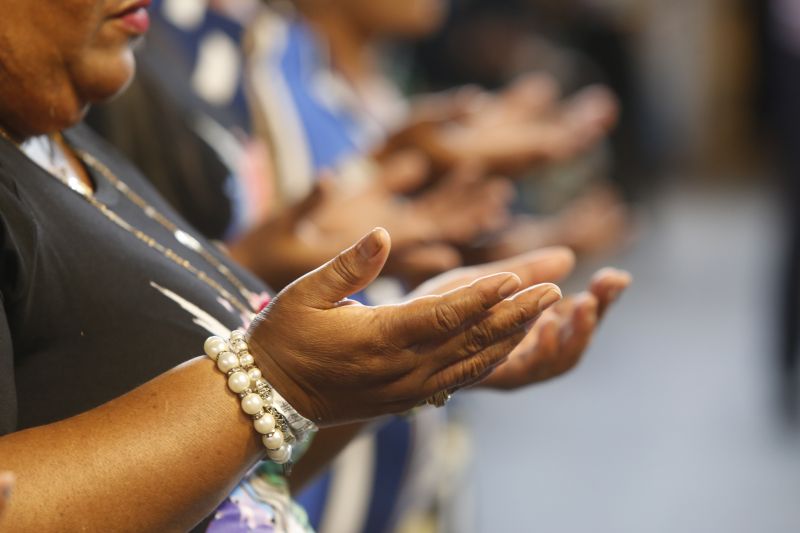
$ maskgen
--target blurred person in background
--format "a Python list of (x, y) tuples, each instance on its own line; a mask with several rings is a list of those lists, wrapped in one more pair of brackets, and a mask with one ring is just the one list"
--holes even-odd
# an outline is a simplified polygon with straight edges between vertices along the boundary
[[(331, 4), (299, 0), (292, 6), (278, 2), (274, 10), (265, 10), (255, 25), (256, 42), (253, 57), (256, 101), (264, 114), (264, 126), (275, 145), (280, 188), (288, 195), (308, 192), (314, 168), (348, 169), (341, 174), (355, 180), (362, 179), (367, 154), (378, 159), (398, 149), (412, 147), (426, 154), (437, 171), (468, 160), (479, 161), (488, 171), (519, 176), (550, 163), (572, 159), (601, 141), (616, 118), (616, 102), (603, 87), (590, 87), (563, 101), (551, 77), (543, 74), (523, 76), (497, 95), (470, 87), (408, 100), (392, 79), (382, 51), (387, 42), (422, 38), (438, 28), (447, 13), (448, 2), (423, 0), (401, 5), (388, 2), (337, 1)], [(584, 197), (558, 215), (544, 220), (519, 217), (509, 230), (499, 232), (470, 251), (470, 258), (495, 259), (539, 246), (557, 243), (572, 247), (579, 252), (604, 250), (617, 244), (625, 226), (625, 209), (606, 187), (602, 192)]]
[(211, 238), (226, 241), (232, 254), (272, 286), (280, 287), (335, 255), (337, 246), (375, 225), (385, 226), (396, 237), (386, 273), (403, 276), (413, 284), (460, 264), (457, 254), (447, 243), (464, 242), (504, 223), (510, 188), (502, 179), (488, 181), (474, 179), (475, 170), (463, 169), (425, 193), (409, 199), (400, 193), (424, 178), (428, 165), (415, 154), (400, 154), (378, 169), (374, 184), (356, 191), (341, 188), (333, 179), (323, 180), (304, 200), (276, 206), (273, 160), (275, 151), (270, 140), (253, 136), (244, 69), (245, 28), (235, 1), (207, 8), (203, 2), (175, 2), (167, 0), (154, 3), (154, 25), (146, 46), (139, 55), (142, 70), (129, 91), (111, 105), (97, 108), (89, 117), (89, 123), (147, 171), (157, 188), (184, 216)]

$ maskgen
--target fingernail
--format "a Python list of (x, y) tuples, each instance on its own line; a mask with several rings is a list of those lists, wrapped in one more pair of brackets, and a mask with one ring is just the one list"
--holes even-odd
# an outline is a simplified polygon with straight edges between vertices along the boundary
[(377, 233), (381, 231), (377, 228), (373, 230), (356, 245), (356, 249), (363, 259), (370, 259), (376, 255), (382, 248), (382, 244), (381, 240), (377, 238)]
[(510, 296), (515, 293), (518, 288), (520, 284), (519, 278), (515, 276), (509, 276), (501, 285), (498, 289), (498, 293), (499, 297), (504, 299)]
[(560, 290), (556, 289), (552, 289), (547, 292), (539, 299), (538, 306), (540, 310), (544, 310), (560, 300), (561, 300), (562, 296)]

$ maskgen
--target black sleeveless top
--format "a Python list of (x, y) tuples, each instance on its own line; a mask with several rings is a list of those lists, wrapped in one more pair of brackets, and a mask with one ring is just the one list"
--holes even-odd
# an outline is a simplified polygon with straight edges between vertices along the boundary
[[(119, 396), (188, 359), (201, 354), (203, 342), (209, 334), (242, 326), (246, 319), (205, 282), (109, 220), (99, 210), (27, 158), (13, 144), (0, 138), (0, 365), (0, 435), (60, 420), (93, 408)], [(93, 155), (150, 204), (196, 238), (254, 292), (266, 299), (266, 288), (198, 234), (167, 205), (139, 173), (86, 128), (80, 126), (64, 134), (70, 144)], [(136, 228), (170, 248), (215, 279), (233, 295), (244, 300), (235, 287), (200, 255), (180, 245), (171, 233), (150, 218), (98, 172), (89, 169), (96, 186), (95, 197)]]

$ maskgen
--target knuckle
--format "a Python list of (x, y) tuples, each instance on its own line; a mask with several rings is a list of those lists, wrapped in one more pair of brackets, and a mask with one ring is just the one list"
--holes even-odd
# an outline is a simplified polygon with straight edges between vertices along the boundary
[(333, 272), (347, 285), (355, 285), (360, 281), (352, 262), (346, 255), (342, 255), (334, 260), (331, 265)]
[(464, 383), (471, 383), (479, 379), (483, 374), (487, 368), (487, 366), (481, 357), (473, 357), (463, 362), (462, 369), (462, 378)]
[(480, 323), (469, 329), (466, 335), (466, 340), (465, 347), (468, 353), (476, 353), (482, 350), (492, 342), (493, 336), (487, 325), (484, 323)]
[(531, 321), (535, 316), (535, 312), (522, 305), (519, 305), (514, 308), (510, 315), (510, 322), (512, 326), (518, 327), (523, 325)]
[(461, 326), (461, 318), (457, 310), (452, 304), (442, 302), (434, 306), (434, 323), (438, 331), (449, 332), (454, 330)]

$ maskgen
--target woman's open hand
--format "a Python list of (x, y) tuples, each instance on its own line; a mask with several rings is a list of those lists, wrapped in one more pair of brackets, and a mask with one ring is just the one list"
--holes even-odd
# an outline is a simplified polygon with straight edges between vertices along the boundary
[[(565, 373), (576, 365), (585, 351), (600, 321), (610, 306), (631, 283), (630, 273), (606, 267), (594, 275), (587, 291), (569, 296), (546, 311), (521, 342), (510, 353), (507, 360), (493, 368), (477, 386), (487, 388), (512, 390), (549, 379)], [(570, 273), (574, 265), (574, 254), (566, 247), (549, 247), (501, 261), (478, 266), (457, 269), (428, 281), (417, 289), (413, 294), (438, 294), (457, 286), (466, 284), (479, 277), (502, 271), (512, 272), (520, 276), (522, 288), (538, 283), (559, 281)]]
[(366, 287), (379, 273), (389, 253), (390, 240), (385, 230), (377, 229), (325, 265), (301, 278), (282, 291), (256, 319), (249, 330), (250, 347), (267, 379), (302, 414), (323, 426), (332, 425), (408, 410), (437, 392), (467, 386), (484, 376), (507, 356), (524, 337), (529, 325), (548, 307), (561, 298), (559, 288), (548, 283), (519, 290), (521, 279), (515, 274), (506, 272), (477, 278), (468, 284), (437, 295), (419, 297), (399, 305), (370, 307), (345, 299)]

